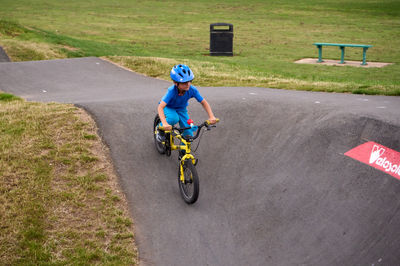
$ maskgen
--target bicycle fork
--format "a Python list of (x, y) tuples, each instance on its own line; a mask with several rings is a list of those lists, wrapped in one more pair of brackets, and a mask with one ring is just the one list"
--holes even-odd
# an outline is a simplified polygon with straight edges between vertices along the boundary
[[(194, 166), (196, 161), (196, 160), (192, 154), (191, 153), (191, 143), (187, 141), (183, 138), (180, 136), (176, 137), (181, 141), (181, 144), (179, 145), (174, 145), (172, 141), (171, 143), (172, 145), (171, 146), (172, 150), (178, 149), (176, 150), (181, 150), (185, 151), (185, 153), (180, 160), (180, 181), (183, 183), (185, 183), (184, 171), (183, 166), (185, 161), (187, 160), (191, 160)], [(172, 136), (171, 134), (171, 138), (172, 140)]]
[(193, 155), (191, 154), (186, 154), (181, 158), (180, 163), (180, 181), (183, 183), (185, 183), (185, 179), (183, 165), (186, 160), (192, 160), (193, 165), (195, 165), (195, 159)]

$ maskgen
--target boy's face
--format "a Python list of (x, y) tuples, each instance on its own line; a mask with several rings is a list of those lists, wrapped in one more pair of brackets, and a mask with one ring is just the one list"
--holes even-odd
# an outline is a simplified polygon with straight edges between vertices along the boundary
[(183, 83), (177, 83), (177, 86), (179, 90), (188, 91), (190, 87), (191, 83), (192, 82), (187, 82)]

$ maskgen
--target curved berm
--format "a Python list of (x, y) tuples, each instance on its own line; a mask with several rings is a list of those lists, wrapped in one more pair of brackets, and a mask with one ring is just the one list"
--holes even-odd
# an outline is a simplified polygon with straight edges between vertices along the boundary
[[(177, 178), (177, 154), (167, 157), (158, 154), (153, 144), (152, 126), (157, 104), (170, 83), (129, 72), (97, 58), (74, 59), (17, 63), (0, 63), (0, 90), (16, 94), (35, 101), (54, 101), (75, 103), (89, 111), (98, 123), (102, 137), (108, 145), (124, 191), (127, 196), (136, 228), (136, 235), (142, 264), (149, 265), (400, 265), (400, 180), (396, 177), (398, 154), (400, 150), (400, 97), (351, 95), (290, 91), (261, 88), (199, 88), (221, 121), (215, 129), (204, 134), (196, 154), (199, 159), (200, 197), (194, 205), (186, 205), (180, 197)], [(188, 107), (193, 119), (199, 123), (208, 117), (194, 100)], [(364, 144), (371, 145), (354, 153), (347, 152)], [(352, 155), (356, 154), (368, 158), (366, 162)]]

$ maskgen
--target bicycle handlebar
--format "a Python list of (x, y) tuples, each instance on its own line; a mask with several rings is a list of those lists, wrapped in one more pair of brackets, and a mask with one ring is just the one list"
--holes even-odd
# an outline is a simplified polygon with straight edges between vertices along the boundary
[[(208, 120), (205, 121), (205, 122), (199, 125), (197, 125), (198, 128), (195, 136), (194, 137), (190, 136), (191, 139), (194, 140), (198, 138), (201, 128), (206, 127), (207, 127), (207, 130), (209, 130), (212, 128), (210, 127), (215, 127), (215, 123), (214, 125)], [(180, 128), (173, 126), (172, 127), (172, 131), (174, 130), (178, 130), (181, 135), (185, 130), (187, 130), (193, 128), (191, 127)], [(162, 126), (158, 128), (164, 131), (164, 128)], [(217, 123), (220, 121), (217, 117), (216, 122)], [(168, 132), (167, 130), (166, 132)]]

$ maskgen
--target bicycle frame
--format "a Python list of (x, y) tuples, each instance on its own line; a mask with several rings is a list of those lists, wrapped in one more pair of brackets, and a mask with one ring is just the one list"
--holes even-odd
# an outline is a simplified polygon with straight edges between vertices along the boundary
[[(168, 130), (164, 132), (168, 135), (169, 133), (169, 139), (171, 151), (174, 150), (183, 150), (185, 151), (185, 155), (180, 159), (180, 180), (183, 184), (185, 182), (184, 178), (183, 167), (183, 163), (187, 160), (192, 160), (193, 165), (194, 165), (196, 164), (196, 160), (192, 154), (191, 153), (191, 146), (192, 142), (191, 141), (187, 141), (182, 135), (181, 131), (186, 130), (191, 128), (192, 127), (182, 128), (177, 128), (173, 127), (172, 130)], [(193, 137), (193, 140), (199, 137), (199, 134), (202, 128), (205, 126), (209, 129), (212, 125), (208, 120), (207, 121), (200, 125), (198, 125), (198, 129), (196, 134), (197, 135)], [(175, 145), (174, 140), (174, 138), (178, 139), (183, 145), (179, 144), (180, 145)], [(161, 130), (165, 130), (161, 127), (160, 128)], [(217, 119), (217, 122), (219, 122), (219, 119)]]
[[(193, 204), (198, 199), (199, 193), (199, 179), (196, 167), (198, 161), (192, 153), (192, 144), (194, 140), (202, 136), (203, 132), (201, 128), (205, 127), (207, 131), (216, 126), (208, 120), (201, 124), (195, 126), (193, 120), (189, 119), (187, 123), (190, 127), (174, 127), (176, 126), (169, 127), (167, 131), (162, 125), (159, 115), (156, 115), (153, 123), (155, 147), (159, 154), (165, 154), (166, 156), (170, 156), (172, 150), (179, 150), (180, 152), (178, 159), (179, 166), (178, 183), (180, 192), (182, 197), (187, 204)], [(196, 126), (197, 128), (196, 134), (184, 135), (190, 129), (194, 130)], [(219, 122), (218, 117), (215, 122)], [(157, 135), (162, 133), (162, 135)]]
[[(170, 138), (170, 144), (171, 150), (183, 150), (185, 151), (185, 155), (181, 158), (180, 163), (180, 178), (181, 182), (184, 182), (184, 178), (183, 163), (186, 160), (192, 160), (192, 163), (195, 164), (195, 159), (193, 155), (191, 153), (191, 142), (187, 141), (184, 139), (179, 131), (175, 129), (171, 130), (173, 131), (165, 131), (166, 134), (169, 134)], [(174, 140), (174, 138), (178, 139), (183, 145), (179, 144), (180, 145), (175, 145)]]

